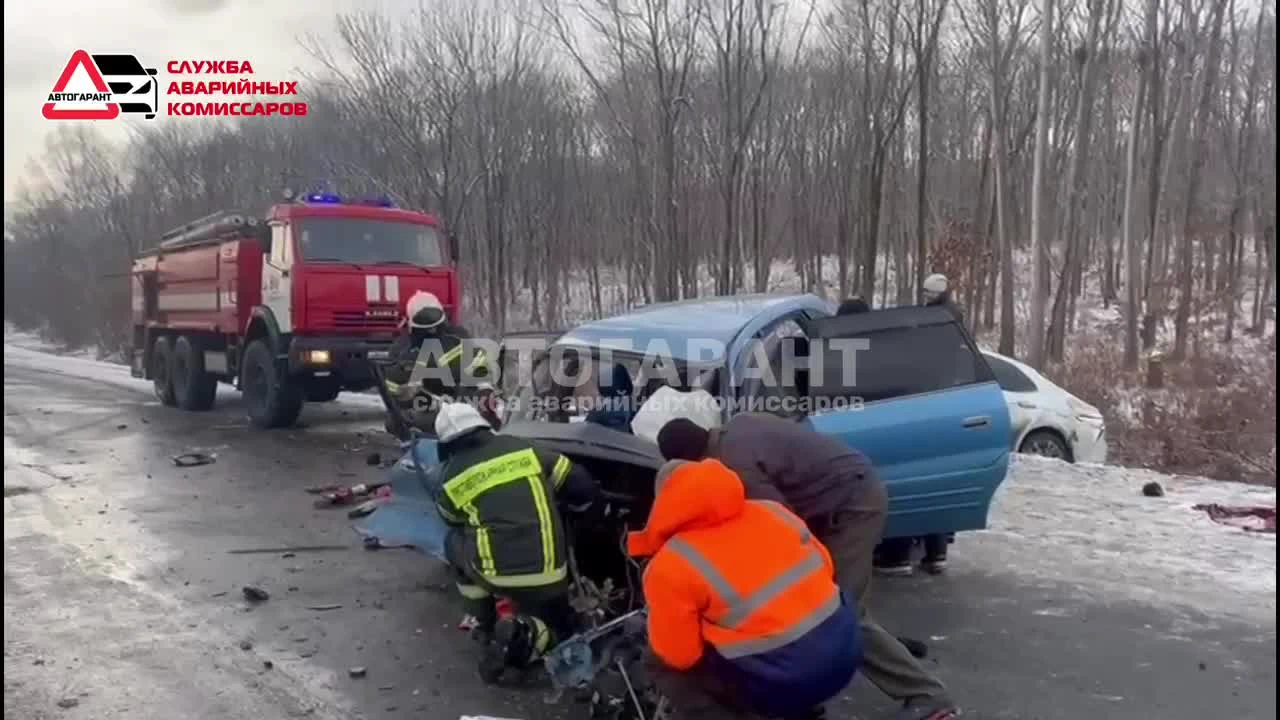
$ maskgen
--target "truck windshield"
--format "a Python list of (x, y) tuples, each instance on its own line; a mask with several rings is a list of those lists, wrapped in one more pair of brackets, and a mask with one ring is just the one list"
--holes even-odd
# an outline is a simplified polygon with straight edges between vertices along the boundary
[(421, 266), (439, 266), (445, 264), (440, 231), (434, 227), (412, 223), (381, 221), (358, 218), (314, 217), (298, 219), (299, 250), (303, 261), (366, 264), (394, 263)]

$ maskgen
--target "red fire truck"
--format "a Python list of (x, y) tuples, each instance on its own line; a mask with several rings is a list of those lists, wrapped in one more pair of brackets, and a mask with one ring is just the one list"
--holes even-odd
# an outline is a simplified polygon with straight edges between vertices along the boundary
[(368, 361), (384, 358), (402, 322), (405, 303), (416, 290), (432, 291), (442, 302), (451, 321), (457, 322), (461, 293), (456, 265), (457, 245), (432, 215), (394, 208), (389, 200), (349, 201), (329, 193), (315, 193), (272, 207), (264, 221), (237, 210), (216, 213), (166, 233), (157, 247), (134, 259), (132, 271), (133, 376), (151, 379), (162, 403), (200, 412), (213, 407), (218, 381), (232, 384), (242, 390), (252, 425), (265, 428), (293, 425), (306, 401), (331, 402), (341, 390), (365, 390), (375, 383)]

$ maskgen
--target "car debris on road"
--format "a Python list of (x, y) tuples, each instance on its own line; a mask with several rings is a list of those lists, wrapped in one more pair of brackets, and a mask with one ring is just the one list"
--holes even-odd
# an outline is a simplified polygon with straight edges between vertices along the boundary
[(176, 467), (195, 467), (216, 463), (216, 455), (211, 453), (188, 452), (173, 456), (171, 460)]

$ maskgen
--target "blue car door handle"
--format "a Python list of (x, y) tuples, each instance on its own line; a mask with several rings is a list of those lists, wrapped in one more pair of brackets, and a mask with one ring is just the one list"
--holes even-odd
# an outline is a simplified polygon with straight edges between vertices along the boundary
[(974, 416), (963, 419), (963, 428), (970, 429), (985, 427), (990, 424), (990, 416)]

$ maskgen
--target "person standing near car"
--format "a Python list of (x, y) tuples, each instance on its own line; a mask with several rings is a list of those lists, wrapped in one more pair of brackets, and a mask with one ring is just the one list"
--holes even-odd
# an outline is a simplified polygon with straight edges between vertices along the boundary
[(923, 305), (928, 306), (938, 306), (943, 307), (953, 314), (956, 319), (963, 326), (965, 321), (962, 308), (954, 301), (950, 290), (948, 278), (940, 273), (933, 273), (926, 278), (922, 287)]
[[(965, 323), (964, 313), (960, 306), (953, 300), (947, 277), (939, 272), (926, 277), (923, 287), (923, 298), (925, 306), (939, 306), (947, 309), (962, 327)], [(945, 572), (947, 561), (948, 547), (953, 539), (953, 535), (936, 534), (923, 537), (924, 553), (921, 565), (926, 572), (936, 575)], [(903, 561), (909, 575), (911, 569), (910, 556), (910, 544), (904, 554), (901, 549), (897, 549), (897, 557), (888, 558), (889, 563), (896, 563), (897, 568), (902, 568)]]
[(924, 669), (903, 643), (873, 620), (867, 608), (874, 549), (881, 538), (888, 513), (888, 492), (866, 457), (861, 453), (798, 422), (763, 413), (741, 413), (720, 427), (708, 430), (682, 417), (666, 423), (657, 436), (663, 458), (696, 461), (714, 457), (739, 475), (750, 499), (779, 501), (803, 519), (834, 559), (837, 583), (858, 611), (864, 650), (862, 671), (882, 692), (904, 704), (903, 720), (949, 720), (960, 715), (943, 683)]

